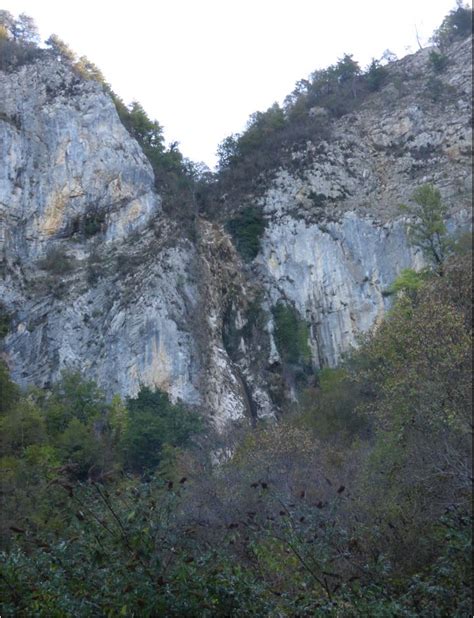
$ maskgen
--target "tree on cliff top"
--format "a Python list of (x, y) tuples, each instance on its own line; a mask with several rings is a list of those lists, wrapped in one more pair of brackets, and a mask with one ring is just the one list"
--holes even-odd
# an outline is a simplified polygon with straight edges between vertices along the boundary
[(432, 38), (433, 42), (442, 49), (444, 49), (457, 40), (461, 40), (472, 34), (472, 10), (467, 4), (463, 4), (461, 0), (458, 0), (456, 8), (451, 11), (444, 19), (441, 25), (435, 32)]
[(21, 13), (16, 20), (9, 11), (4, 10), (0, 10), (0, 27), (2, 38), (6, 38), (14, 41), (18, 43), (37, 45), (39, 44), (39, 35), (37, 27), (33, 19), (24, 13)]

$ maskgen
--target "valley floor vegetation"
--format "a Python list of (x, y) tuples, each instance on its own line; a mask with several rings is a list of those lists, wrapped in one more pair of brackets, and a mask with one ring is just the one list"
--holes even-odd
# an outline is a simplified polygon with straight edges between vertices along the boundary
[[(313, 387), (302, 387), (299, 404), (291, 404), (278, 423), (237, 428), (226, 438), (215, 436), (202, 419), (182, 405), (172, 405), (166, 395), (143, 388), (136, 398), (108, 402), (95, 384), (71, 372), (49, 391), (34, 389), (22, 393), (10, 380), (6, 366), (1, 366), (1, 492), (2, 500), (0, 574), (1, 616), (87, 617), (93, 616), (468, 616), (471, 608), (471, 439), (470, 252), (460, 249), (437, 270), (419, 276), (403, 274), (395, 288), (396, 300), (384, 323), (339, 368), (320, 371)], [(232, 453), (216, 465), (217, 454)]]

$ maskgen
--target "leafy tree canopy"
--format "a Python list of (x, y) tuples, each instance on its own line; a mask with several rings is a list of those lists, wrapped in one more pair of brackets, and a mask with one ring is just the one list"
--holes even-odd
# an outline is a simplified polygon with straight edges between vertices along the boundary
[(153, 391), (147, 387), (142, 387), (136, 398), (127, 398), (128, 421), (123, 440), (127, 465), (130, 469), (141, 472), (155, 469), (162, 459), (164, 446), (182, 447), (188, 445), (192, 437), (202, 429), (201, 421), (197, 414), (189, 411), (180, 404), (172, 404), (167, 394), (157, 390)]
[(52, 433), (64, 431), (73, 419), (85, 424), (89, 424), (103, 415), (107, 409), (105, 397), (94, 381), (85, 380), (80, 373), (71, 371), (63, 373), (62, 379), (54, 385), (50, 397), (45, 401), (46, 411), (46, 419), (49, 429)]
[(442, 275), (442, 266), (452, 247), (452, 240), (448, 237), (445, 220), (448, 211), (447, 207), (442, 201), (440, 191), (431, 184), (426, 184), (417, 188), (413, 195), (413, 205), (401, 205), (401, 210), (414, 217), (414, 221), (409, 226), (409, 237), (413, 245), (420, 248), (426, 257)]
[(444, 19), (440, 27), (435, 32), (433, 36), (433, 42), (438, 45), (442, 50), (457, 40), (461, 40), (472, 34), (472, 8), (462, 2), (462, 0), (457, 0), (457, 5)]
[(39, 35), (37, 27), (33, 19), (24, 13), (22, 13), (16, 18), (9, 12), (5, 10), (0, 10), (0, 25), (2, 36), (12, 40), (12, 41), (23, 44), (38, 45), (39, 43)]

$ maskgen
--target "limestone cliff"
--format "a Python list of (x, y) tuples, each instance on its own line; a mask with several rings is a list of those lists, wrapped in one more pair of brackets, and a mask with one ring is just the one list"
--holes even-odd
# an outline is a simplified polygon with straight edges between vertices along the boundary
[(197, 217), (192, 235), (182, 235), (179, 225), (163, 212), (151, 168), (136, 141), (124, 130), (111, 99), (97, 82), (85, 80), (53, 58), (41, 58), (10, 73), (0, 73), (0, 254), (1, 264), (0, 299), (13, 318), (3, 345), (3, 354), (17, 383), (43, 386), (55, 381), (64, 368), (79, 368), (111, 394), (134, 395), (142, 384), (156, 386), (212, 415), (218, 428), (233, 420), (274, 415), (278, 410), (276, 367), (279, 363), (271, 309), (280, 299), (292, 305), (309, 324), (313, 366), (334, 365), (359, 336), (379, 321), (389, 302), (382, 293), (404, 266), (422, 266), (422, 257), (407, 245), (406, 222), (398, 216), (397, 203), (408, 201), (415, 188), (426, 181), (436, 184), (451, 207), (451, 227), (465, 226), (470, 198), (470, 40), (450, 48), (448, 68), (439, 78), (444, 90), (435, 101), (426, 88), (430, 69), (427, 49), (392, 65), (392, 78), (381, 92), (373, 94), (356, 112), (333, 122), (331, 140), (315, 145), (308, 136), (307, 146), (294, 153), (291, 169), (279, 168), (260, 195), (242, 191), (242, 202), (262, 209), (267, 224), (259, 253), (251, 265), (244, 265), (221, 224)]
[(0, 169), (1, 302), (12, 315), (11, 330), (4, 342), (4, 355), (18, 384), (47, 385), (56, 380), (64, 368), (78, 368), (112, 394), (135, 395), (141, 383), (164, 389), (175, 399), (208, 409), (218, 424), (246, 415), (245, 397), (238, 377), (223, 349), (219, 326), (220, 281), (201, 257), (201, 246), (218, 244), (212, 226), (204, 221), (200, 224), (200, 242), (192, 243), (181, 235), (178, 226), (162, 213), (160, 196), (155, 192), (153, 171), (136, 141), (129, 136), (119, 119), (112, 100), (96, 82), (84, 80), (63, 64), (51, 59), (39, 60), (9, 74), (0, 73), (0, 145), (3, 165)]
[(315, 366), (332, 366), (340, 360), (341, 354), (356, 344), (357, 337), (375, 325), (387, 308), (388, 300), (383, 293), (403, 268), (423, 266), (423, 256), (408, 245), (406, 233), (407, 222), (400, 215), (399, 205), (410, 201), (414, 189), (424, 183), (432, 183), (440, 189), (444, 200), (450, 207), (449, 227), (453, 230), (469, 226), (472, 195), (471, 157), (472, 153), (471, 106), (472, 81), (470, 60), (472, 47), (470, 39), (451, 47), (448, 53), (448, 68), (434, 79), (428, 49), (407, 57), (390, 67), (390, 80), (385, 88), (371, 96), (358, 111), (333, 122), (330, 142), (323, 141), (316, 146), (309, 140), (305, 149), (293, 154), (297, 164), (292, 172), (285, 169), (278, 170), (268, 189), (256, 201), (266, 214), (267, 226), (263, 239), (261, 253), (255, 261), (259, 277), (274, 303), (281, 299), (291, 302), (311, 325), (313, 357)]

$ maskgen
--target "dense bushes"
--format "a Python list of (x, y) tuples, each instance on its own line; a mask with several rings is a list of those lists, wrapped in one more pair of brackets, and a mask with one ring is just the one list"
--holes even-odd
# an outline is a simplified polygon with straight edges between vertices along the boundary
[(444, 49), (455, 41), (464, 39), (472, 33), (472, 9), (468, 6), (459, 1), (456, 8), (451, 11), (444, 19), (440, 27), (435, 32), (433, 36), (433, 42), (438, 45), (441, 49)]
[(0, 10), (0, 70), (7, 71), (15, 70), (19, 66), (33, 61), (41, 54), (38, 48), (39, 36), (36, 26), (31, 18), (23, 13), (19, 15), (16, 19), (6, 10)]
[(330, 369), (325, 367), (318, 375), (318, 385), (303, 390), (300, 400), (301, 411), (297, 422), (311, 431), (320, 439), (330, 443), (341, 444), (351, 443), (355, 438), (362, 438), (367, 439), (371, 431), (371, 423), (366, 412), (360, 407), (371, 400), (371, 391), (367, 386), (358, 384), (349, 370), (345, 368)]
[(258, 208), (252, 207), (247, 207), (240, 212), (227, 222), (226, 226), (233, 239), (237, 249), (245, 260), (250, 261), (256, 257), (260, 249), (260, 241), (265, 229), (266, 223), (262, 213)]
[(218, 147), (219, 165), (219, 180), (223, 190), (231, 193), (234, 185), (239, 185), (244, 181), (253, 181), (255, 185), (253, 189), (258, 191), (258, 180), (283, 164), (292, 166), (292, 148), (305, 146), (308, 140), (315, 143), (328, 139), (330, 135), (329, 127), (331, 118), (341, 116), (357, 108), (368, 94), (381, 88), (387, 76), (387, 71), (380, 61), (374, 60), (364, 73), (351, 55), (345, 54), (337, 63), (323, 70), (315, 71), (309, 78), (298, 81), (293, 92), (286, 98), (283, 109), (276, 102), (264, 112), (257, 112), (251, 115), (244, 132), (227, 137)]
[[(4, 552), (1, 557), (3, 613), (72, 616), (102, 615), (239, 616), (304, 615), (365, 616), (464, 616), (470, 609), (470, 498), (470, 255), (447, 259), (443, 277), (428, 275), (411, 295), (401, 291), (390, 316), (341, 369), (320, 371), (316, 385), (285, 419), (206, 444), (202, 450), (186, 448), (199, 423), (181, 407), (173, 407), (165, 395), (144, 389), (134, 400), (106, 402), (96, 386), (68, 375), (48, 396), (36, 391), (25, 398), (0, 375), (9, 396), (2, 413), (2, 479)], [(212, 453), (230, 451), (230, 459), (215, 467)], [(288, 308), (282, 308), (282, 325), (295, 321)], [(303, 354), (290, 346), (289, 358)]]
[(274, 325), (274, 337), (278, 350), (283, 362), (305, 368), (311, 365), (311, 351), (309, 345), (309, 325), (299, 315), (295, 308), (288, 304), (282, 303), (278, 303), (273, 309)]
[(351, 55), (345, 54), (337, 63), (323, 70), (315, 71), (309, 78), (298, 81), (293, 92), (286, 98), (283, 107), (275, 103), (265, 111), (252, 114), (244, 131), (229, 136), (219, 145), (217, 153), (219, 158), (217, 182), (203, 187), (203, 207), (218, 216), (219, 212), (217, 201), (224, 194), (226, 206), (232, 210), (237, 210), (240, 206), (242, 187), (249, 193), (257, 195), (264, 189), (270, 176), (282, 166), (291, 169), (299, 164), (293, 155), (295, 151), (303, 152), (309, 142), (316, 144), (331, 139), (331, 118), (337, 118), (354, 110), (361, 104), (368, 94), (381, 88), (387, 77), (387, 71), (380, 61), (374, 61), (364, 73)]
[(127, 400), (128, 418), (123, 436), (123, 444), (126, 464), (129, 469), (140, 472), (149, 471), (156, 469), (163, 457), (163, 447), (184, 447), (189, 445), (191, 437), (200, 431), (202, 427), (200, 420), (195, 413), (190, 412), (180, 405), (173, 405), (166, 394), (158, 391), (153, 392), (149, 388), (143, 387), (136, 398)]
[[(117, 396), (109, 404), (94, 382), (85, 380), (77, 373), (66, 373), (48, 394), (36, 389), (21, 397), (2, 364), (0, 378), (2, 391), (0, 461), (3, 477), (2, 534), (5, 540), (9, 535), (9, 526), (15, 522), (30, 522), (34, 519), (36, 507), (32, 492), (47, 503), (47, 483), (61, 467), (69, 482), (117, 478), (117, 474), (128, 471), (153, 472), (162, 461), (172, 462), (178, 447), (189, 446), (192, 436), (201, 430), (200, 422), (195, 413), (191, 413), (181, 406), (171, 404), (165, 394), (143, 388), (135, 399), (130, 399), (125, 406)], [(19, 496), (21, 505), (18, 509)]]
[[(238, 208), (243, 186), (247, 193), (258, 195), (268, 183), (268, 179), (281, 167), (290, 170), (300, 162), (293, 156), (295, 152), (303, 153), (309, 141), (316, 145), (331, 138), (332, 121), (358, 109), (371, 94), (380, 90), (391, 78), (387, 66), (397, 58), (388, 49), (380, 59), (374, 59), (364, 70), (350, 54), (345, 54), (334, 64), (313, 73), (297, 82), (294, 89), (286, 98), (282, 107), (276, 102), (265, 111), (252, 113), (243, 132), (230, 135), (219, 145), (217, 152), (219, 159), (216, 196), (225, 195), (227, 204), (233, 209)], [(448, 14), (432, 38), (440, 51), (431, 51), (429, 58), (433, 72), (428, 81), (427, 95), (434, 101), (441, 101), (453, 94), (452, 88), (437, 77), (449, 64), (445, 52), (449, 45), (470, 35), (472, 30), (472, 11), (470, 7), (461, 4)], [(395, 83), (398, 77), (392, 77)]]

